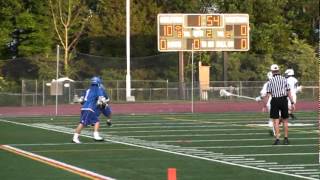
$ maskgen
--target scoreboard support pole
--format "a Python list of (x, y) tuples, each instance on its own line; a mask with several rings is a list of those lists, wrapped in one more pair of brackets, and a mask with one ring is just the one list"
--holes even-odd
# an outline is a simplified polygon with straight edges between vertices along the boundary
[(228, 52), (224, 51), (222, 52), (223, 54), (222, 53), (223, 57), (223, 76), (224, 86), (227, 86), (228, 77), (227, 73), (228, 69)]
[(194, 45), (192, 42), (192, 49), (191, 53), (192, 57), (192, 67), (191, 65), (192, 71), (191, 76), (192, 74), (191, 81), (191, 113), (194, 113)]
[(185, 98), (185, 90), (184, 75), (184, 53), (183, 51), (179, 51), (179, 93), (180, 99), (184, 100)]

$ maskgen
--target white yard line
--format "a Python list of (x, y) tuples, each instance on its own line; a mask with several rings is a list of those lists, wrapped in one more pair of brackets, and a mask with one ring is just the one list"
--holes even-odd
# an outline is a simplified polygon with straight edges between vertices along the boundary
[(298, 166), (294, 166), (292, 167), (279, 167), (269, 168), (267, 169), (277, 170), (281, 170), (294, 169), (304, 169), (304, 167), (298, 167), (300, 166), (296, 167)]
[[(316, 124), (307, 123), (309, 124), (305, 123), (288, 123), (288, 126), (291, 127), (297, 127), (312, 126), (316, 126)], [(266, 124), (246, 124), (249, 126), (254, 126), (267, 127), (270, 125)]]
[(305, 169), (301, 170), (302, 169), (298, 170), (285, 170), (283, 171), (292, 172), (319, 172), (319, 169)]
[[(117, 128), (116, 127), (112, 127), (111, 129), (108, 127), (101, 127), (100, 129), (104, 130), (108, 130), (108, 132), (113, 133), (140, 133), (159, 132), (199, 132), (199, 131), (203, 132), (207, 132), (223, 131), (254, 131), (263, 132), (261, 131), (267, 132), (265, 131), (270, 129), (265, 127), (255, 128), (243, 128), (239, 129), (229, 128), (228, 129), (222, 128), (209, 128), (205, 127), (197, 129), (167, 129), (161, 130), (163, 129), (159, 127), (158, 129), (150, 130), (129, 130), (125, 128), (120, 128), (126, 130), (124, 131), (115, 131), (113, 130)], [(312, 134), (312, 132), (310, 131), (302, 131), (304, 132)], [(192, 128), (191, 126), (190, 128)], [(295, 128), (294, 130), (296, 130)]]
[(303, 155), (316, 155), (319, 153), (279, 153), (277, 154), (246, 154), (232, 155), (233, 156), (240, 156), (251, 157), (266, 156), (296, 156), (300, 155), (298, 156)]
[[(316, 166), (320, 167), (320, 164), (289, 164), (281, 165), (277, 164), (279, 165), (268, 166), (271, 167), (289, 167), (294, 166), (305, 167), (309, 167)], [(258, 166), (260, 167), (264, 167), (264, 165), (260, 165), (262, 166)]]
[[(172, 145), (160, 144), (156, 144), (159, 142), (150, 142), (142, 140), (129, 138), (128, 137), (124, 137), (118, 136), (120, 137), (110, 136), (105, 136), (107, 141), (120, 144), (126, 145), (143, 148), (158, 151), (173, 154), (199, 159), (230, 165), (235, 166), (252, 169), (268, 172), (276, 174), (280, 174), (304, 179), (313, 180), (317, 180), (314, 178), (296, 174), (277, 171), (254, 166), (250, 165), (233, 163), (234, 162), (225, 161), (217, 159), (210, 158), (198, 156), (192, 154), (188, 154), (186, 150), (186, 152), (178, 152), (174, 150), (177, 150), (182, 147)], [(64, 127), (60, 127), (44, 124), (42, 124), (43, 126), (40, 124), (36, 124), (30, 125), (22, 123), (14, 122), (1, 119), (0, 120), (1, 122), (5, 122), (20, 125), (31, 127), (48, 130), (51, 131), (64, 133), (69, 134), (73, 134), (73, 129), (68, 128)], [(83, 136), (93, 138), (90, 136), (86, 135), (85, 131), (83, 131)], [(272, 162), (272, 164), (277, 164), (276, 162)], [(197, 151), (201, 153), (201, 150)], [(251, 162), (254, 163), (256, 162)], [(263, 163), (266, 164), (268, 163)]]
[[(250, 126), (246, 124), (237, 124), (232, 123), (228, 124), (224, 124), (206, 125), (198, 125), (200, 124), (194, 125), (187, 125), (189, 126), (181, 125), (173, 125), (175, 126), (169, 125), (160, 125), (142, 126), (130, 126), (128, 127), (118, 126), (115, 124), (114, 123), (113, 129), (117, 130), (118, 129), (161, 129), (171, 129), (176, 128), (174, 129), (185, 128), (218, 128), (216, 129), (223, 127), (251, 127), (250, 129), (252, 129), (252, 127), (268, 128), (269, 128), (267, 124), (256, 125), (254, 126)], [(315, 130), (318, 127), (316, 126), (295, 126), (302, 130), (309, 129)], [(74, 127), (74, 125), (67, 125), (67, 127)], [(230, 129), (232, 128), (228, 128)], [(244, 129), (246, 128), (242, 128)]]
[[(273, 145), (252, 145), (238, 146), (234, 146), (230, 145), (232, 146), (207, 146), (195, 147), (191, 146), (190, 148), (207, 149), (222, 149), (229, 148), (227, 149), (234, 148), (272, 148), (275, 146)], [(294, 145), (280, 145), (276, 147), (310, 147), (315, 146), (315, 147), (319, 145), (317, 144), (298, 144)]]
[(278, 163), (273, 162), (259, 163), (253, 163), (255, 162), (252, 163), (248, 162), (244, 164), (249, 165), (257, 165), (255, 166), (264, 165), (275, 165)]
[[(219, 126), (226, 125), (230, 125), (249, 126), (268, 126), (267, 121), (264, 121), (266, 122), (260, 120), (256, 121), (252, 121), (234, 122), (213, 121), (191, 121), (193, 122), (187, 121), (185, 122), (181, 121), (167, 121), (165, 120), (153, 122), (146, 122), (148, 121), (143, 122), (137, 121), (129, 123), (130, 122), (120, 122), (116, 120), (114, 120), (114, 125), (118, 127), (125, 127), (129, 126), (133, 127), (142, 126), (149, 126), (154, 125), (152, 126), (159, 125), (177, 125), (175, 126), (184, 125), (212, 125)], [(305, 121), (298, 123), (299, 122), (289, 124), (289, 126), (310, 126), (315, 125), (316, 121), (312, 120), (310, 124)], [(79, 122), (73, 122), (67, 121), (65, 122), (56, 122), (52, 123), (55, 125), (72, 126)], [(100, 121), (104, 122), (104, 119)]]
[[(259, 132), (268, 130), (266, 129), (268, 128), (262, 129), (255, 129), (251, 128), (239, 129), (225, 129), (221, 128), (201, 129), (175, 129), (157, 130), (148, 130), (130, 131), (114, 131), (109, 129), (111, 128), (99, 128), (104, 130), (107, 129), (108, 129), (108, 132), (111, 133), (115, 133), (119, 134), (124, 133), (140, 133), (157, 132), (162, 132), (160, 133), (167, 132), (197, 132), (202, 131), (200, 132), (221, 131), (261, 131)], [(159, 129), (161, 129), (160, 127)], [(113, 127), (112, 128), (113, 130)]]
[[(315, 175), (320, 174), (320, 172), (298, 172), (295, 174), (302, 175)], [(317, 171), (319, 171), (318, 169)]]
[[(264, 132), (262, 133), (229, 133), (211, 134), (175, 134), (153, 135), (140, 135), (126, 136), (129, 137), (141, 137), (145, 138), (154, 137), (185, 137), (206, 136), (240, 136), (257, 135), (264, 135), (264, 136), (268, 133)], [(313, 132), (296, 132), (293, 134), (310, 134)], [(149, 131), (152, 132), (154, 131)]]
[[(203, 119), (196, 119), (198, 120), (193, 119), (179, 118), (179, 116), (175, 117), (162, 117), (165, 119), (175, 121), (190, 121), (199, 122), (206, 121), (204, 122), (219, 121), (231, 121), (240, 122), (257, 121), (268, 121), (269, 118), (265, 117), (250, 116), (246, 115), (245, 116), (238, 114), (240, 115), (235, 115), (229, 118), (216, 118), (216, 117), (212, 119), (207, 118)], [(308, 119), (314, 120), (311, 118), (316, 118), (316, 114), (315, 116), (304, 116), (305, 119), (297, 119), (297, 121), (310, 120)], [(225, 116), (229, 114), (225, 113), (222, 115)], [(195, 116), (190, 116), (191, 118), (195, 118)], [(186, 115), (182, 115), (185, 117), (186, 117)], [(134, 122), (136, 121), (132, 121), (130, 122)], [(128, 122), (130, 121), (125, 121)], [(216, 113), (215, 115), (217, 115)]]
[[(270, 141), (270, 138), (266, 139), (267, 138), (261, 138), (257, 139), (255, 138), (253, 139), (217, 139), (201, 140), (165, 140), (153, 141), (156, 142), (170, 143), (179, 142), (188, 142), (192, 143), (203, 142), (228, 142), (226, 141), (230, 142), (237, 141), (237, 142), (242, 141), (266, 141), (266, 140)], [(319, 138), (315, 137), (310, 137), (312, 138), (291, 138), (289, 139), (298, 140), (305, 140), (316, 139), (316, 140)]]
[[(243, 125), (234, 124), (224, 125), (188, 125), (190, 126), (180, 125), (172, 126), (164, 125), (154, 126), (156, 125), (150, 126), (136, 126), (124, 127), (120, 127), (115, 124), (115, 125), (111, 128), (116, 130), (121, 129), (126, 129), (124, 130), (131, 129), (171, 129), (176, 128), (174, 129), (184, 128), (182, 129), (189, 128), (200, 128), (198, 129), (205, 128), (218, 128), (216, 129), (223, 127), (237, 126), (244, 127)], [(68, 125), (67, 127), (69, 127)], [(73, 125), (72, 127), (74, 127)], [(251, 127), (250, 129), (252, 129)]]

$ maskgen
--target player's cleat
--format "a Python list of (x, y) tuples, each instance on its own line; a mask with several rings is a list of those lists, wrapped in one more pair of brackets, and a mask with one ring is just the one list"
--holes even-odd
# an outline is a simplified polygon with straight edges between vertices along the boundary
[(106, 124), (107, 124), (108, 127), (111, 127), (112, 125), (112, 121), (111, 120), (107, 120)]
[(95, 141), (103, 141), (105, 140), (101, 137), (99, 138), (94, 138)]
[(285, 136), (283, 144), (286, 145), (290, 144), (289, 143), (288, 137), (287, 139)]
[(273, 144), (274, 145), (279, 145), (280, 144), (280, 140), (278, 139), (276, 139)]
[(78, 138), (73, 138), (72, 141), (73, 143), (80, 144), (81, 143)]
[(94, 134), (94, 140), (97, 141), (104, 141), (104, 139), (100, 136), (98, 132), (94, 132), (93, 136)]

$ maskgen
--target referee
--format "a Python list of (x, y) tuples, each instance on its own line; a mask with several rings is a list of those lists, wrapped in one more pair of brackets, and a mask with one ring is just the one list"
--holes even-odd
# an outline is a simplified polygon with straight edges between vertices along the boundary
[(289, 118), (288, 111), (288, 96), (292, 104), (292, 110), (296, 109), (295, 108), (294, 102), (292, 97), (291, 95), (290, 88), (287, 82), (286, 78), (280, 75), (279, 67), (277, 64), (273, 64), (270, 68), (272, 72), (273, 76), (269, 81), (267, 88), (267, 99), (268, 101), (270, 97), (272, 97), (271, 101), (270, 118), (272, 118), (275, 131), (275, 140), (274, 145), (276, 145), (280, 144), (280, 139), (279, 141), (280, 136), (279, 125), (279, 114), (281, 114), (282, 121), (284, 126), (284, 140), (283, 144), (287, 145), (288, 143), (289, 145), (288, 134), (288, 116)]

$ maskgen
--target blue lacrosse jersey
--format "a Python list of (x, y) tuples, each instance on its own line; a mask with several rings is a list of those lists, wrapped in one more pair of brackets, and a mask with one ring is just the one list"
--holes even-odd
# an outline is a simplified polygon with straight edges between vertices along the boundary
[(97, 109), (97, 101), (99, 97), (99, 96), (103, 96), (103, 94), (97, 85), (92, 85), (90, 88), (85, 91), (84, 98), (84, 103), (82, 106), (81, 110), (80, 123), (84, 125), (84, 126), (93, 125), (99, 122), (98, 116), (96, 115)]
[(83, 105), (82, 106), (81, 110), (87, 110), (95, 112), (94, 111), (96, 110), (97, 106), (97, 101), (99, 97), (104, 95), (102, 91), (100, 90), (99, 86), (92, 85), (89, 89), (86, 90), (84, 97), (84, 101), (85, 101)]

